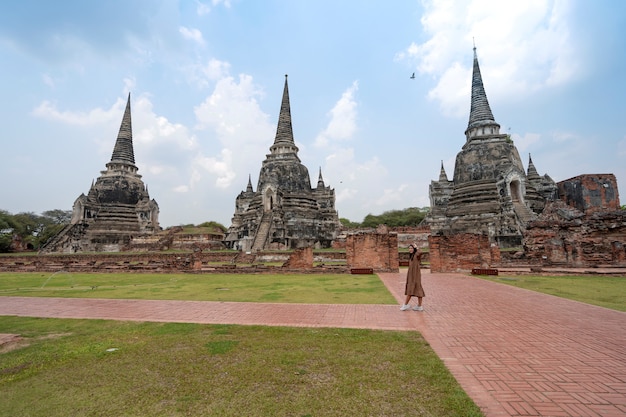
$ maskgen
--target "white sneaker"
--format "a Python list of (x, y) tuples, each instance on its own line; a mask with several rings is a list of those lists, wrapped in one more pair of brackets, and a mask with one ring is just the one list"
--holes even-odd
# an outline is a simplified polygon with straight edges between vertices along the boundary
[(400, 310), (405, 311), (410, 309), (411, 308), (409, 304), (405, 304), (407, 305), (402, 305), (400, 309)]
[(413, 310), (416, 311), (422, 311), (424, 310), (422, 306), (417, 306), (417, 304), (414, 308), (413, 306)]

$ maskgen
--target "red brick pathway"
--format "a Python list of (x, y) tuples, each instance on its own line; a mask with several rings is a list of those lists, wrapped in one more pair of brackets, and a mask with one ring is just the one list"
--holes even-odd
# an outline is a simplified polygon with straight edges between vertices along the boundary
[[(399, 306), (371, 305), (264, 304), (223, 302), (167, 301), (0, 297), (0, 315), (66, 318), (90, 318), (122, 320), (277, 325), (284, 326), (341, 327), (420, 331), (465, 390), (489, 417), (512, 416), (562, 416), (607, 417), (626, 416), (626, 313), (619, 312), (537, 293), (458, 274), (434, 274), (424, 271), (423, 279), (427, 296), (424, 303), (425, 312), (400, 311)], [(397, 300), (403, 299), (404, 273), (380, 274), (382, 280)]]

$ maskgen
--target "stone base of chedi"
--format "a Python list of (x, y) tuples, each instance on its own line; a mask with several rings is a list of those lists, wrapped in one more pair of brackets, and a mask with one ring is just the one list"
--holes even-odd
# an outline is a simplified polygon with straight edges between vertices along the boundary
[(603, 265), (626, 266), (626, 211), (620, 209), (617, 181), (612, 174), (586, 174), (556, 183), (548, 175), (540, 176), (530, 158), (526, 172), (510, 135), (500, 133), (500, 126), (495, 120), (488, 102), (474, 48), (474, 61), (469, 122), (465, 133), (466, 141), (456, 158), (453, 179), (449, 180), (442, 163), (438, 181), (432, 181), (429, 190), (431, 209), (423, 224), (430, 227), (429, 246), (432, 270), (436, 272), (460, 271), (501, 266), (504, 261), (500, 255), (508, 250), (516, 251), (515, 261), (519, 265), (526, 264), (536, 269), (542, 266), (555, 265), (573, 267), (587, 267)]
[(328, 248), (338, 236), (341, 226), (335, 206), (335, 191), (324, 183), (320, 169), (316, 187), (312, 187), (308, 170), (301, 162), (294, 139), (291, 120), (289, 93), (286, 77), (275, 139), (261, 167), (256, 191), (253, 190), (251, 179), (249, 177), (247, 188), (238, 195), (235, 202), (235, 211), (225, 239), (226, 245), (230, 248), (250, 252), (272, 249), (294, 249), (307, 247)]
[(123, 250), (135, 237), (151, 235), (160, 230), (158, 220), (159, 208), (155, 200), (151, 200), (146, 186), (141, 179), (135, 164), (132, 137), (132, 127), (129, 95), (118, 136), (110, 162), (106, 164), (106, 169), (91, 187), (87, 195), (81, 194), (74, 203), (71, 223), (45, 244), (41, 251), (43, 253), (59, 252), (64, 253), (89, 252), (117, 252)]

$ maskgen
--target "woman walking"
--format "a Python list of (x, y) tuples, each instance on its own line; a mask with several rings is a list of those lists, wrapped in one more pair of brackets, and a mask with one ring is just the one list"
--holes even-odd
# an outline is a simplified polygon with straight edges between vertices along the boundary
[(409, 254), (410, 258), (405, 289), (405, 293), (406, 297), (405, 302), (400, 309), (403, 311), (409, 310), (411, 307), (409, 303), (413, 296), (417, 297), (418, 301), (417, 305), (413, 307), (413, 311), (423, 311), (422, 302), (423, 297), (425, 297), (425, 293), (422, 286), (421, 279), (420, 263), (421, 259), (421, 253), (416, 244), (413, 243), (409, 245)]

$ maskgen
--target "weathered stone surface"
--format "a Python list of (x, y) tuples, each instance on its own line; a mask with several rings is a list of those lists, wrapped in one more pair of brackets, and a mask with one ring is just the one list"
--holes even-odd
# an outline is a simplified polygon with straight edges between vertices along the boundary
[(626, 210), (603, 211), (593, 210), (586, 214), (560, 200), (549, 204), (537, 220), (530, 222), (525, 232), (524, 243), (526, 255), (532, 264), (544, 266), (590, 267), (597, 266), (626, 266)]
[(66, 227), (43, 246), (41, 253), (60, 252), (68, 253), (85, 252), (119, 252), (132, 241), (133, 237), (153, 234), (160, 229), (158, 221), (159, 208), (155, 200), (151, 200), (147, 188), (141, 179), (135, 164), (132, 140), (132, 127), (129, 95), (125, 111), (110, 162), (106, 164), (106, 169), (91, 187), (87, 195), (81, 194), (74, 203), (71, 224)]
[(286, 78), (275, 140), (262, 164), (256, 191), (253, 190), (250, 178), (247, 188), (237, 196), (235, 203), (235, 212), (225, 240), (228, 247), (245, 251), (255, 251), (263, 249), (291, 249), (305, 247), (330, 247), (340, 231), (341, 227), (335, 207), (335, 193), (333, 189), (325, 185), (320, 171), (316, 188), (312, 188), (308, 170), (301, 162), (297, 154), (298, 148), (295, 144), (292, 131), (287, 79)]
[(506, 262), (524, 262), (537, 269), (544, 265), (583, 267), (603, 265), (624, 266), (626, 242), (625, 224), (626, 212), (620, 209), (617, 181), (612, 174), (595, 174), (581, 175), (556, 184), (548, 175), (540, 176), (530, 157), (526, 174), (517, 150), (509, 136), (499, 133), (500, 125), (495, 122), (484, 89), (476, 55), (474, 56), (470, 118), (465, 134), (466, 141), (456, 159), (453, 179), (449, 181), (442, 164), (438, 181), (432, 181), (430, 187), (431, 210), (424, 223), (432, 228), (429, 242), (432, 271), (438, 272), (493, 267), (501, 263), (499, 248), (515, 248), (524, 246), (524, 252), (518, 250), (514, 256), (508, 256)]
[(465, 132), (466, 141), (456, 158), (453, 180), (449, 181), (442, 162), (439, 180), (431, 182), (429, 190), (431, 205), (431, 211), (424, 221), (435, 235), (456, 233), (465, 234), (486, 234), (492, 242), (504, 247), (520, 245), (525, 224), (544, 208), (546, 197), (555, 194), (556, 185), (548, 176), (540, 177), (530, 159), (528, 175), (524, 170), (519, 154), (509, 135), (500, 133), (500, 125), (496, 123), (490, 108), (484, 88), (476, 54), (474, 54), (470, 118)]
[(620, 206), (619, 193), (617, 185), (617, 180), (613, 174), (584, 174), (558, 183), (558, 193), (560, 198), (569, 205), (575, 207), (579, 210), (587, 214), (598, 212), (620, 210)]

